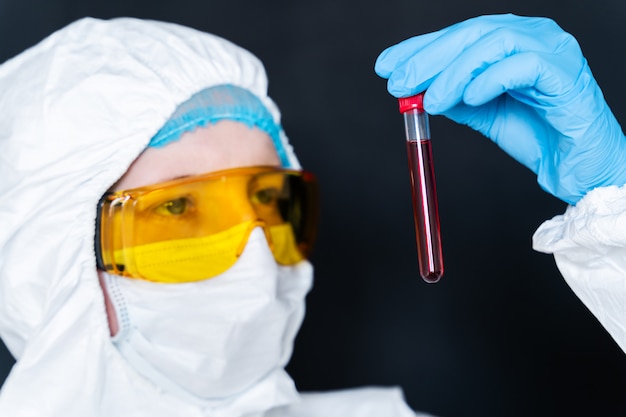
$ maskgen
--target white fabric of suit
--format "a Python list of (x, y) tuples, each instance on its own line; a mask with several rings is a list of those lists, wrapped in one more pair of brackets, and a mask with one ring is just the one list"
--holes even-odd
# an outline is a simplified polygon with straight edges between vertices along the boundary
[[(174, 24), (126, 18), (103, 20), (84, 18), (58, 31), (38, 44), (0, 66), (0, 268), (0, 335), (17, 361), (0, 393), (0, 415), (13, 417), (162, 416), (204, 417), (275, 416), (414, 416), (397, 388), (367, 388), (326, 393), (299, 394), (283, 369), (286, 358), (277, 363), (271, 377), (234, 396), (214, 399), (210, 407), (202, 407), (145, 379), (131, 367), (110, 340), (102, 292), (97, 279), (93, 243), (97, 200), (125, 171), (179, 104), (201, 89), (220, 84), (232, 84), (248, 89), (262, 100), (278, 122), (281, 114), (268, 96), (265, 70), (257, 58), (224, 39)], [(285, 147), (294, 168), (300, 167), (284, 136)], [(286, 340), (283, 349), (290, 354), (292, 340)]]
[(533, 235), (533, 248), (539, 251), (553, 254), (558, 267), (570, 287), (605, 328), (622, 350), (626, 353), (626, 187), (611, 186), (598, 188), (590, 192), (574, 206), (569, 206), (565, 213), (543, 223)]

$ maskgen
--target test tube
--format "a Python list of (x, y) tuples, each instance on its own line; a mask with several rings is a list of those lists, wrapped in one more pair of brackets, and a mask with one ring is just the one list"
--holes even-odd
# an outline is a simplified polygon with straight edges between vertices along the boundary
[(440, 227), (431, 141), (428, 116), (423, 107), (423, 98), (424, 92), (413, 96), (399, 99), (399, 106), (405, 122), (406, 140), (411, 185), (418, 258), (420, 274), (424, 281), (431, 283), (438, 282), (444, 271), (440, 232)]

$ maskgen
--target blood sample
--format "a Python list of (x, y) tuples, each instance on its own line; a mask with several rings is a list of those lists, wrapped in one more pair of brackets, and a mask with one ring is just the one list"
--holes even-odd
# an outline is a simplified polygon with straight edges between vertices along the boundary
[(404, 117), (409, 168), (412, 191), (412, 196), (419, 268), (421, 277), (428, 283), (435, 283), (440, 279), (444, 272), (438, 208), (430, 132), (428, 120), (428, 116), (423, 107), (423, 92), (414, 96), (399, 99), (400, 111)]

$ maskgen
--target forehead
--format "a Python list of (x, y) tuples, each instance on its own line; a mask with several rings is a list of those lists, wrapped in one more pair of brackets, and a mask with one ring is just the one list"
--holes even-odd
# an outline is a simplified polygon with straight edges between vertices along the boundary
[(257, 165), (280, 166), (280, 159), (269, 135), (257, 128), (250, 127), (243, 123), (229, 120), (223, 120), (184, 134), (179, 140), (172, 142), (161, 148), (149, 147), (133, 162), (127, 171), (114, 186), (113, 190), (127, 189), (162, 182), (181, 177), (196, 175), (232, 168)]

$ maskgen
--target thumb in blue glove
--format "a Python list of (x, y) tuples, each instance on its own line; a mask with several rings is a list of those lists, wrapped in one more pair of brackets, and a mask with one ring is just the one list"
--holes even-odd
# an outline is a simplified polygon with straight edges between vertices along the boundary
[(427, 113), (443, 115), (459, 123), (465, 124), (489, 137), (506, 152), (537, 174), (538, 183), (543, 189), (570, 204), (574, 204), (591, 189), (602, 186), (626, 184), (626, 140), (619, 124), (608, 107), (576, 40), (550, 19), (523, 17), (512, 15), (496, 15), (473, 18), (436, 32), (408, 39), (383, 51), (376, 61), (375, 70), (378, 75), (388, 79), (388, 91), (396, 97), (409, 96), (425, 90), (424, 105)]

